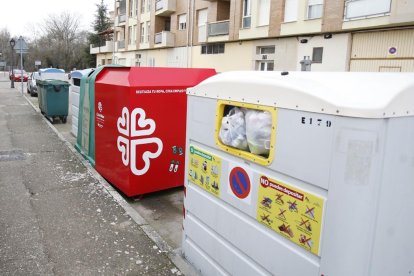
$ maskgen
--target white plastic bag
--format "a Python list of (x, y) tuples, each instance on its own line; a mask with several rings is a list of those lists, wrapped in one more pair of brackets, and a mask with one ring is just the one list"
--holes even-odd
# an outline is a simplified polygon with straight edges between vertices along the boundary
[(229, 112), (227, 116), (223, 117), (219, 133), (219, 137), (222, 143), (229, 146), (244, 150), (248, 150), (248, 146), (246, 138), (246, 133), (244, 113), (237, 107), (233, 107)]
[(261, 111), (257, 110), (247, 109), (245, 112), (246, 132), (246, 136), (248, 145), (251, 153), (268, 156), (270, 148), (270, 142), (272, 127), (272, 122), (271, 113), (266, 111)]

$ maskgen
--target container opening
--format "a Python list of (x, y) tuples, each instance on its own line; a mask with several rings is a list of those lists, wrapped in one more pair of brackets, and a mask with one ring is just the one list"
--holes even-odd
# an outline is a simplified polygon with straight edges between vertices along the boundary
[(73, 78), (73, 85), (76, 86), (80, 86), (81, 79), (77, 78)]
[(271, 107), (226, 101), (219, 101), (217, 110), (216, 135), (216, 142), (219, 147), (232, 154), (262, 165), (269, 165), (273, 160), (275, 133), (276, 109)]

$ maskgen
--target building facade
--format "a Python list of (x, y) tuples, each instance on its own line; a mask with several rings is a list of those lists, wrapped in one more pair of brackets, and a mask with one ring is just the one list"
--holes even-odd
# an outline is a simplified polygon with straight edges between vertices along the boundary
[(414, 1), (400, 0), (116, 0), (114, 4), (114, 41), (107, 41), (98, 48), (91, 45), (91, 53), (97, 54), (97, 64), (115, 63), (130, 66), (187, 67), (211, 67), (220, 72), (234, 70), (301, 70), (301, 61), (307, 59), (312, 60), (311, 71), (414, 71)]

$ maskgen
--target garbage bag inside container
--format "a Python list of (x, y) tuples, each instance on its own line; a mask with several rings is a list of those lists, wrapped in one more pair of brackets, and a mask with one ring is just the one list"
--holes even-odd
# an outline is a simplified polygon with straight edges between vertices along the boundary
[(268, 156), (270, 149), (270, 144), (272, 125), (272, 118), (270, 113), (266, 111), (262, 111), (250, 109), (246, 109), (245, 112), (246, 134), (247, 141), (249, 148), (250, 152), (254, 154)]
[(245, 116), (241, 109), (237, 107), (232, 107), (228, 114), (222, 118), (221, 127), (219, 132), (219, 136), (220, 140), (223, 144), (244, 150), (248, 150), (248, 146), (246, 136), (245, 120)]

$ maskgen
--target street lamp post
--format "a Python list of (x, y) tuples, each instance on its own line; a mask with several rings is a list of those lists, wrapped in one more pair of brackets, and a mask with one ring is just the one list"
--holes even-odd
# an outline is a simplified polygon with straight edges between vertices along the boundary
[(21, 35), (18, 40), (18, 44), (20, 53), (20, 67), (21, 85), (21, 93), (23, 97), (23, 57), (23, 44), (25, 43), (23, 38)]
[(13, 55), (15, 43), (16, 43), (14, 39), (12, 38), (9, 43), (10, 43), (12, 56), (11, 67), (11, 88), (15, 88), (14, 86), (14, 82), (13, 65), (14, 55)]

